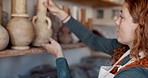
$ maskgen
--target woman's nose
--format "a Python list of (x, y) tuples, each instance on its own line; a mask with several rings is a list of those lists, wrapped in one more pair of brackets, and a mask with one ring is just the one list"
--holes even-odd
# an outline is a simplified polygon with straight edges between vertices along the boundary
[(121, 18), (120, 17), (116, 17), (115, 22), (116, 25), (119, 25), (121, 20)]

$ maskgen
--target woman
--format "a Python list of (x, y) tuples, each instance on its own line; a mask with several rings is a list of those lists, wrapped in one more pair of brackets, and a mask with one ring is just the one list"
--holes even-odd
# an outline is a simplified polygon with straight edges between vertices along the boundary
[[(125, 0), (125, 2), (123, 6), (121, 11), (121, 15), (119, 17), (115, 22), (117, 24), (117, 28), (118, 38), (116, 39), (108, 39), (96, 36), (86, 28), (67, 13), (61, 9), (50, 0), (48, 0), (48, 3), (44, 3), (44, 6), (47, 7), (50, 12), (54, 15), (60, 18), (67, 27), (78, 36), (79, 39), (92, 48), (93, 48), (106, 53), (114, 57), (114, 63), (112, 67), (101, 67), (100, 71), (99, 76), (98, 78), (148, 78), (148, 30), (148, 0)], [(51, 44), (44, 44), (43, 47), (48, 50), (47, 51), (47, 52), (52, 54), (57, 57), (56, 63), (57, 65), (58, 78), (71, 78), (71, 76), (66, 59), (64, 57), (61, 47), (55, 40), (51, 39), (50, 38)]]

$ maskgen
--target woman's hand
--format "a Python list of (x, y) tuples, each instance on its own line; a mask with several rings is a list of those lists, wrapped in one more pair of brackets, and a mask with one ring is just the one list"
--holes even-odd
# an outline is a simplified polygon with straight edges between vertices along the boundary
[(51, 38), (50, 39), (51, 44), (47, 43), (49, 44), (42, 44), (43, 48), (44, 48), (48, 51), (47, 52), (53, 55), (57, 58), (61, 57), (65, 57), (64, 56), (62, 52), (62, 49), (59, 43), (54, 40)]
[(68, 15), (68, 13), (67, 13), (56, 5), (52, 0), (48, 0), (47, 4), (45, 1), (43, 4), (49, 11), (50, 13), (58, 17), (62, 20), (64, 20)]

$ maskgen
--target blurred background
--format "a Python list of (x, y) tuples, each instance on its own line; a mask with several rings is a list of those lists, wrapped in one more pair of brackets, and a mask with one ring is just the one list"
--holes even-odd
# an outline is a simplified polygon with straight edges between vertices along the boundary
[[(111, 63), (111, 56), (108, 55), (90, 48), (86, 45), (81, 42), (78, 38), (59, 21), (59, 19), (52, 15), (48, 13), (47, 16), (52, 20), (53, 38), (59, 42), (63, 48), (63, 51), (70, 67), (71, 72), (73, 76), (73, 78), (97, 78), (100, 66), (103, 65), (110, 65)], [(124, 0), (53, 0), (54, 2), (66, 11), (68, 12), (76, 19), (84, 25), (91, 31), (95, 34), (106, 38), (115, 38), (117, 37), (116, 30), (116, 26), (114, 22), (115, 18), (120, 15), (120, 10)], [(24, 55), (20, 56), (8, 57), (1, 57), (0, 60), (0, 78), (57, 78), (56, 71), (55, 58), (49, 54), (47, 53), (39, 53), (41, 54)], [(3, 5), (2, 10), (2, 17), (1, 21), (3, 26), (6, 26), (8, 22), (11, 18), (11, 0), (1, 0)], [(37, 0), (27, 0), (27, 12), (29, 15), (29, 20), (31, 21), (33, 16), (35, 16), (37, 11), (36, 7), (37, 5)], [(66, 40), (65, 38), (65, 34), (61, 34), (62, 32), (66, 32)]]

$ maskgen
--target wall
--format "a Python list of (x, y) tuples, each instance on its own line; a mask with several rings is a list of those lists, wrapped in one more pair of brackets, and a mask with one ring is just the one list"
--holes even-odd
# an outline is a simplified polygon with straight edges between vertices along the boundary
[[(49, 64), (54, 67), (55, 67), (55, 58), (51, 56), (52, 55), (45, 53), (41, 53), (43, 54), (26, 55), (13, 57), (6, 57), (0, 58), (0, 78), (19, 78), (18, 75), (23, 75), (27, 74), (30, 70), (31, 69), (39, 65), (48, 64)], [(69, 65), (71, 65), (79, 63), (81, 58), (88, 56), (90, 56), (90, 49), (86, 47), (82, 48), (78, 48), (76, 49), (66, 50), (64, 52), (65, 56), (68, 60)], [(35, 11), (36, 1), (38, 0), (26, 0), (28, 1), (28, 5), (27, 7), (28, 13), (30, 16), (30, 21), (32, 17), (34, 14), (35, 16)], [(3, 0), (3, 10), (7, 12), (9, 15), (9, 19), (12, 17), (10, 15), (11, 11), (11, 0)], [(71, 3), (57, 2), (61, 0), (55, 0), (57, 1), (53, 0), (56, 2), (61, 5), (68, 4), (68, 6), (72, 5)], [(86, 6), (81, 6), (81, 8), (82, 8)], [(87, 7), (88, 9), (90, 8), (88, 7)], [(89, 14), (88, 18), (90, 16)], [(80, 6), (79, 4), (78, 6)]]
[[(20, 78), (17, 76), (21, 75), (25, 75), (28, 74), (29, 71), (33, 68), (40, 65), (48, 64), (54, 67), (55, 67), (55, 57), (51, 56), (51, 55), (46, 53), (42, 53), (42, 54), (24, 55), (22, 56), (10, 57), (6, 57), (0, 58), (0, 78)], [(83, 48), (73, 49), (64, 51), (64, 54), (65, 56), (68, 60), (68, 64), (71, 65), (80, 63), (81, 58), (88, 56), (90, 56), (90, 52), (89, 48), (85, 47)]]
[[(42, 53), (44, 54), (25, 55), (24, 56), (8, 57), (0, 58), (0, 78), (18, 78), (18, 75), (22, 75), (27, 74), (30, 69), (36, 66), (45, 64), (49, 64), (55, 67), (55, 58), (50, 55), (46, 53)], [(86, 47), (83, 48), (75, 49), (64, 51), (65, 55), (65, 56), (68, 60), (68, 62), (70, 65), (79, 63), (81, 58), (88, 56), (90, 56), (90, 49)], [(59, 5), (64, 5), (69, 6), (72, 10), (72, 6), (78, 6), (79, 10), (81, 8), (87, 8), (86, 20), (88, 18), (94, 17), (93, 16), (93, 9), (91, 7), (79, 5), (80, 4), (75, 4), (67, 2), (63, 2), (59, 0), (53, 0)], [(106, 37), (111, 38), (116, 37), (112, 31), (115, 31), (115, 27), (112, 28), (111, 26), (110, 28), (103, 26), (98, 26), (94, 26), (94, 30), (95, 28), (96, 27), (98, 28), (96, 29), (102, 32), (105, 36)], [(34, 12), (36, 11), (35, 8), (37, 0), (27, 0), (28, 2), (27, 11), (30, 17), (29, 16), (30, 21), (32, 17), (33, 16), (37, 13)], [(9, 19), (12, 17), (10, 15), (11, 11), (11, 0), (3, 0), (3, 10), (9, 13)], [(80, 20), (80, 17), (78, 17), (78, 20)], [(109, 33), (111, 34), (108, 34)]]
[(95, 25), (93, 26), (95, 30), (99, 31), (105, 38), (117, 38), (117, 34), (116, 31), (117, 27), (115, 26), (109, 26), (101, 25), (97, 26), (99, 25)]
[[(92, 14), (93, 16), (92, 12), (93, 12), (91, 7), (87, 6), (83, 6), (78, 4), (68, 2), (64, 2), (60, 0), (53, 0), (54, 2), (62, 8), (63, 5), (69, 7), (72, 11), (73, 6), (78, 8), (78, 10), (79, 10), (82, 8), (87, 8), (86, 13), (87, 11), (86, 18), (86, 19), (91, 18), (92, 18)], [(30, 19), (36, 14), (36, 10), (35, 5), (36, 7), (37, 0), (27, 0), (27, 11), (30, 17), (29, 16)], [(9, 15), (9, 20), (11, 17), (11, 0), (3, 0), (3, 10), (7, 12)], [(81, 15), (80, 12), (80, 10), (79, 13), (80, 15), (78, 16), (78, 20), (79, 20)]]
[[(115, 26), (114, 20), (115, 22), (115, 16), (113, 16), (113, 10), (115, 10), (119, 11), (118, 14), (120, 14), (120, 11), (121, 7), (113, 7), (109, 8), (95, 8), (93, 11), (93, 24), (96, 25), (100, 25), (111, 26)], [(103, 18), (97, 18), (98, 13), (97, 12), (99, 9), (103, 10), (104, 14), (103, 12)], [(116, 18), (118, 16), (117, 14)]]

